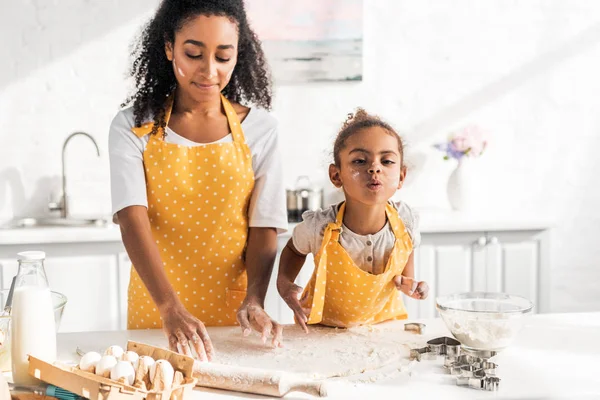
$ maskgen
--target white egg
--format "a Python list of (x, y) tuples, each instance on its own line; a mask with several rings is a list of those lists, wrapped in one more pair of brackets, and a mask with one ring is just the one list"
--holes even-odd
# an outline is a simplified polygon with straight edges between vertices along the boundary
[(126, 351), (123, 355), (121, 359), (124, 361), (128, 361), (129, 362), (134, 366), (139, 358), (139, 355), (136, 353), (132, 351)]
[(140, 362), (141, 362), (149, 368), (155, 363), (155, 361), (152, 357), (148, 356), (140, 356), (137, 361), (133, 363), (134, 369), (138, 370), (137, 369), (138, 367)]
[(124, 353), (124, 352), (123, 348), (117, 345), (113, 345), (113, 346), (108, 347), (105, 351), (104, 355), (111, 355), (118, 359), (121, 359)]
[(92, 372), (90, 373), (95, 373), (96, 366), (102, 357), (99, 353), (95, 352), (88, 352), (82, 357), (79, 363), (79, 368), (83, 371)]
[(129, 385), (133, 385), (135, 376), (135, 372), (132, 365), (130, 361), (118, 361), (113, 367), (110, 372), (110, 378), (113, 380), (118, 380), (121, 378), (125, 377)]
[(95, 374), (101, 376), (108, 378), (113, 367), (117, 364), (117, 360), (114, 356), (110, 355), (104, 355), (98, 362), (96, 366)]
[(157, 373), (157, 369), (161, 369), (164, 380), (163, 382), (165, 389), (169, 389), (172, 385), (173, 380), (174, 376), (174, 370), (172, 365), (166, 360), (157, 360), (150, 368), (150, 380), (153, 385), (155, 385), (155, 377)]

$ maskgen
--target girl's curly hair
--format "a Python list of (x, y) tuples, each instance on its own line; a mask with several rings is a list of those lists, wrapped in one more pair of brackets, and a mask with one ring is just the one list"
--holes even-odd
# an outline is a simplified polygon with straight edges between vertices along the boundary
[(335, 139), (333, 152), (334, 164), (339, 167), (340, 165), (340, 152), (345, 147), (347, 139), (349, 138), (360, 130), (373, 127), (380, 127), (386, 131), (391, 135), (396, 137), (398, 141), (398, 147), (402, 165), (404, 162), (404, 142), (398, 133), (393, 129), (391, 125), (381, 119), (377, 116), (369, 114), (363, 108), (357, 108), (355, 113), (349, 113), (347, 119), (343, 124)]
[(134, 79), (135, 87), (121, 107), (125, 107), (133, 103), (133, 108), (136, 126), (141, 126), (151, 116), (154, 120), (153, 134), (165, 126), (165, 101), (175, 88), (177, 83), (172, 66), (165, 53), (165, 42), (174, 43), (176, 33), (187, 21), (199, 15), (218, 16), (228, 17), (237, 24), (239, 37), (237, 63), (229, 82), (222, 92), (229, 100), (236, 102), (249, 102), (266, 109), (271, 109), (272, 96), (270, 75), (260, 41), (249, 25), (243, 0), (163, 0), (153, 18), (149, 21), (132, 47), (131, 54), (133, 61), (128, 74)]

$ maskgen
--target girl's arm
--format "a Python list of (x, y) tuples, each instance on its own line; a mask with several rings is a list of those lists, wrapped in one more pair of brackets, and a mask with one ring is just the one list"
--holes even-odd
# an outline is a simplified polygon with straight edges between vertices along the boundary
[(414, 250), (410, 255), (406, 265), (401, 275), (396, 276), (393, 281), (397, 289), (401, 291), (408, 296), (417, 299), (423, 299), (427, 298), (429, 290), (428, 284), (423, 281), (418, 282), (414, 280)]
[(297, 321), (304, 331), (308, 333), (308, 328), (306, 324), (308, 320), (306, 313), (302, 308), (299, 300), (303, 290), (304, 289), (294, 283), (306, 259), (306, 255), (301, 254), (293, 245), (292, 239), (290, 239), (281, 254), (277, 283), (278, 292), (294, 313)]

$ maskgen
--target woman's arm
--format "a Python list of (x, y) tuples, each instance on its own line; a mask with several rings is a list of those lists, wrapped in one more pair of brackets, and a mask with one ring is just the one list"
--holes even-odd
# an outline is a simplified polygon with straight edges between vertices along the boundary
[(248, 285), (246, 298), (236, 314), (244, 336), (248, 336), (253, 328), (261, 333), (263, 342), (266, 342), (268, 336), (272, 335), (272, 344), (276, 347), (281, 346), (282, 336), (282, 328), (280, 324), (270, 318), (264, 310), (264, 302), (277, 252), (277, 232), (275, 228), (250, 227), (249, 231), (245, 261), (248, 277)]
[(278, 292), (295, 314), (296, 320), (306, 333), (308, 330), (306, 323), (308, 319), (305, 312), (302, 308), (299, 300), (303, 289), (294, 283), (296, 278), (305, 262), (306, 256), (297, 251), (293, 244), (293, 240), (290, 239), (281, 254), (277, 283)]
[(212, 359), (213, 353), (213, 347), (205, 327), (203, 323), (188, 312), (183, 305), (168, 280), (158, 248), (153, 237), (146, 207), (141, 206), (130, 206), (118, 211), (118, 217), (123, 241), (128, 254), (137, 272), (157, 307), (163, 320), (163, 328), (168, 338), (171, 350), (176, 351), (178, 342), (184, 354), (191, 355), (189, 342), (190, 340), (201, 360)]

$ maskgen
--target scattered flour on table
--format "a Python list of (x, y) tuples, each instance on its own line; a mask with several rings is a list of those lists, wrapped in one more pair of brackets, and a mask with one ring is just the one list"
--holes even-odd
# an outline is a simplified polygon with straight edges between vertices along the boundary
[[(358, 376), (370, 371), (376, 371), (385, 366), (390, 366), (394, 374), (401, 371), (409, 364), (410, 348), (423, 346), (423, 339), (413, 333), (404, 331), (404, 324), (396, 321), (374, 326), (357, 327), (349, 329), (340, 329), (317, 326), (310, 327), (310, 334), (304, 333), (298, 326), (290, 325), (284, 327), (284, 347), (275, 349), (265, 346), (258, 337), (242, 338), (240, 328), (223, 328), (211, 335), (216, 354), (215, 362), (229, 365), (244, 366), (297, 374), (317, 379)], [(383, 375), (378, 378), (378, 376), (367, 378), (371, 381), (387, 378)]]

